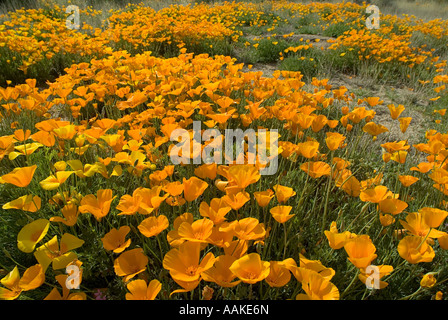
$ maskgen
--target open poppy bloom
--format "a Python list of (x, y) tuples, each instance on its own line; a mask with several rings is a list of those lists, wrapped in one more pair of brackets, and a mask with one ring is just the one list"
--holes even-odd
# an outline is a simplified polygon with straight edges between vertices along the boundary
[(300, 167), (300, 169), (307, 173), (310, 176), (315, 179), (319, 178), (323, 176), (330, 176), (331, 172), (331, 168), (330, 165), (322, 161), (316, 161), (314, 162), (307, 162), (303, 163)]
[(310, 270), (314, 271), (318, 273), (326, 279), (330, 281), (336, 273), (334, 269), (325, 266), (318, 260), (311, 260), (306, 258), (301, 254), (299, 254), (299, 267), (297, 267), (289, 261), (285, 259), (286, 266), (291, 270), (298, 281), (302, 282), (309, 274), (303, 270)]
[(297, 144), (296, 152), (300, 155), (308, 159), (314, 158), (317, 154), (319, 150), (319, 142), (311, 140), (311, 141), (302, 142)]
[(216, 178), (217, 174), (217, 164), (215, 163), (207, 164), (207, 163), (195, 168), (194, 173), (196, 176), (202, 179), (206, 179), (207, 178), (213, 180)]
[(308, 270), (307, 275), (302, 281), (302, 288), (305, 292), (305, 294), (299, 294), (296, 296), (296, 300), (339, 300), (340, 294), (338, 289), (335, 285), (318, 273), (312, 270)]
[(166, 229), (167, 229), (169, 225), (169, 221), (165, 215), (160, 215), (156, 217), (152, 216), (147, 218), (142, 221), (138, 226), (139, 231), (145, 236), (148, 237), (156, 236)]
[(40, 182), (39, 183), (41, 187), (45, 190), (54, 190), (56, 189), (68, 179), (74, 172), (72, 171), (58, 171), (54, 174), (56, 175), (51, 175), (45, 179)]
[(78, 207), (73, 203), (69, 203), (62, 208), (61, 211), (63, 215), (63, 218), (57, 216), (49, 218), (51, 222), (60, 222), (68, 226), (74, 226), (76, 223), (78, 218), (79, 212)]
[(42, 144), (37, 142), (33, 142), (33, 143), (24, 144), (24, 145), (15, 146), (14, 149), (18, 151), (14, 151), (10, 152), (8, 156), (10, 160), (15, 160), (18, 156), (23, 155), (27, 156), (33, 153), (38, 149), (43, 146)]
[(201, 216), (209, 218), (215, 225), (219, 225), (226, 220), (225, 215), (233, 209), (225, 202), (223, 198), (213, 198), (210, 202), (210, 206), (204, 201), (200, 203), (199, 212)]
[(209, 282), (213, 282), (217, 284), (221, 287), (228, 288), (233, 287), (239, 284), (242, 280), (235, 280), (236, 275), (230, 271), (230, 267), (237, 258), (231, 255), (226, 254), (217, 257), (213, 266), (213, 267), (207, 270), (202, 273), (202, 277), (205, 281)]
[(34, 255), (37, 260), (42, 266), (45, 272), (51, 263), (53, 268), (53, 269), (57, 270), (65, 268), (71, 262), (78, 259), (77, 253), (70, 251), (80, 247), (84, 244), (84, 241), (68, 233), (64, 233), (61, 238), (60, 243), (58, 243), (58, 238), (59, 237), (55, 236), (50, 240), (35, 250)]
[(188, 179), (183, 178), (184, 192), (184, 197), (186, 201), (191, 202), (195, 200), (200, 196), (202, 195), (205, 190), (208, 186), (208, 183), (200, 179), (193, 176), (194, 177), (192, 177)]
[(419, 208), (418, 212), (423, 215), (423, 218), (425, 222), (429, 227), (434, 228), (438, 228), (448, 216), (448, 211), (430, 207), (424, 207), (420, 209)]
[(176, 182), (171, 182), (163, 186), (163, 190), (171, 195), (171, 196), (176, 197), (182, 194), (184, 187), (182, 183), (178, 181), (174, 181)]
[(177, 217), (176, 218), (173, 223), (173, 229), (169, 231), (167, 235), (167, 239), (170, 244), (170, 246), (174, 247), (178, 247), (181, 243), (185, 242), (185, 240), (181, 239), (178, 233), (178, 229), (180, 225), (184, 222), (189, 222), (187, 223), (192, 224), (194, 220), (194, 218), (192, 214), (188, 212), (185, 212), (185, 213)]
[(268, 276), (270, 272), (270, 262), (266, 261), (262, 261), (259, 254), (255, 253), (251, 253), (243, 256), (234, 262), (232, 264), (229, 269), (234, 274), (242, 281), (246, 283), (253, 284), (260, 281), (264, 280)]
[(218, 230), (225, 232), (229, 230), (233, 231), (234, 235), (241, 240), (258, 240), (262, 238), (266, 235), (266, 231), (263, 223), (260, 223), (258, 219), (250, 217), (246, 218), (239, 220), (235, 220), (229, 223), (224, 223)]
[(431, 222), (438, 227), (439, 225), (436, 223), (440, 223), (444, 220), (443, 215), (437, 219), (438, 218), (432, 219), (430, 215), (435, 211), (432, 211), (425, 209), (423, 211), (415, 212), (409, 212), (405, 221), (400, 219), (400, 222), (405, 229), (410, 233), (416, 236), (422, 237), (433, 238), (438, 238), (444, 235), (444, 232), (438, 230), (430, 226), (427, 222)]
[(346, 138), (345, 136), (339, 133), (335, 132), (327, 132), (326, 135), (327, 136), (325, 141), (327, 146), (331, 152), (332, 151), (336, 150), (341, 147), (342, 147), (344, 142)]
[(274, 189), (276, 198), (279, 203), (283, 203), (287, 202), (290, 198), (296, 195), (296, 192), (290, 187), (279, 185), (274, 185), (273, 188)]
[(392, 198), (393, 198), (393, 193), (385, 186), (380, 185), (378, 186), (373, 187), (375, 188), (371, 188), (361, 191), (360, 198), (361, 201), (374, 203), (378, 203), (385, 199)]
[(89, 164), (83, 165), (81, 161), (79, 160), (70, 160), (66, 162), (72, 169), (75, 174), (80, 178), (91, 177), (97, 172), (98, 172), (98, 166), (94, 164)]
[(186, 222), (181, 223), (177, 231), (180, 238), (181, 239), (192, 242), (208, 243), (213, 230), (213, 222), (209, 219), (205, 218), (203, 219), (197, 220), (192, 223)]
[(41, 286), (45, 281), (45, 272), (40, 264), (37, 264), (28, 268), (27, 268), (21, 277), (17, 266), (15, 266), (13, 270), (0, 280), (0, 283), (5, 287), (0, 287), (0, 300), (14, 300), (18, 298), (20, 294), (24, 291), (28, 291), (33, 290)]
[(90, 194), (82, 198), (80, 207), (79, 208), (80, 213), (89, 213), (93, 215), (98, 222), (109, 213), (111, 204), (113, 200), (114, 200), (116, 196), (112, 197), (112, 189), (101, 189), (97, 191), (97, 196)]
[(392, 160), (401, 164), (403, 164), (407, 161), (406, 160), (408, 153), (405, 151), (399, 151), (392, 153), (391, 158), (391, 160)]
[(242, 208), (250, 199), (250, 195), (249, 193), (244, 191), (239, 191), (241, 192), (227, 194), (222, 197), (222, 200), (229, 206), (234, 210), (236, 211)]
[(111, 251), (115, 253), (120, 253), (130, 246), (131, 242), (131, 239), (126, 240), (126, 236), (130, 231), (130, 226), (122, 226), (118, 229), (114, 228), (109, 231), (101, 240), (103, 244), (104, 249)]
[(254, 192), (253, 194), (258, 205), (263, 208), (267, 206), (269, 206), (268, 205), (273, 197), (274, 197), (274, 193), (271, 189), (267, 189), (269, 190)]
[(130, 292), (125, 295), (126, 300), (154, 300), (160, 291), (162, 287), (162, 285), (159, 281), (155, 279), (151, 281), (147, 285), (146, 280), (138, 279), (132, 281), (127, 284), (127, 288)]
[(170, 272), (170, 274), (174, 281), (184, 288), (184, 290), (177, 290), (174, 292), (184, 292), (193, 290), (200, 282), (202, 273), (211, 268), (215, 261), (215, 256), (210, 252), (203, 257), (200, 262), (200, 258), (201, 244), (197, 242), (184, 241), (178, 248), (171, 249), (165, 256), (163, 260), (163, 267)]
[(29, 253), (33, 251), (37, 243), (38, 243), (44, 238), (48, 231), (50, 223), (47, 219), (39, 219), (29, 223), (22, 228), (18, 234), (17, 239), (17, 243), (18, 247), (22, 252)]
[(26, 195), (7, 203), (2, 206), (2, 209), (6, 210), (11, 209), (16, 209), (25, 211), (30, 212), (34, 212), (38, 211), (41, 207), (41, 199), (39, 196), (35, 196), (31, 195)]
[(228, 169), (228, 173), (227, 177), (228, 177), (230, 181), (230, 185), (235, 184), (239, 191), (243, 190), (251, 184), (256, 183), (261, 177), (259, 170), (255, 166), (249, 165), (233, 165)]
[(337, 250), (343, 248), (346, 242), (350, 239), (356, 236), (356, 235), (348, 231), (345, 231), (341, 233), (338, 231), (335, 220), (333, 221), (330, 226), (330, 230), (325, 230), (324, 233), (328, 240), (329, 244), (332, 249)]
[(33, 166), (26, 167), (16, 168), (11, 172), (0, 177), (0, 183), (7, 183), (12, 184), (19, 187), (27, 187), (30, 183), (34, 175), (37, 165), (31, 165)]
[(383, 213), (385, 214), (389, 214), (396, 215), (404, 211), (408, 206), (408, 204), (404, 201), (397, 199), (386, 198), (378, 202), (378, 210)]
[(144, 253), (142, 248), (136, 248), (131, 250), (125, 251), (121, 253), (119, 257), (115, 259), (114, 263), (114, 267), (115, 273), (119, 276), (123, 277), (123, 281), (126, 282), (128, 281), (138, 274), (144, 272), (146, 268), (148, 261), (148, 257)]
[(377, 256), (375, 253), (376, 249), (372, 241), (368, 235), (360, 235), (346, 242), (344, 246), (345, 251), (347, 252), (349, 261), (353, 263), (358, 269), (367, 268), (371, 263)]
[(284, 223), (296, 215), (294, 214), (290, 215), (291, 209), (292, 211), (292, 206), (277, 206), (270, 209), (270, 212), (272, 216), (276, 221), (280, 223)]
[(162, 186), (155, 186), (151, 188), (145, 188), (139, 187), (136, 191), (141, 198), (141, 200), (139, 203), (138, 213), (145, 215), (148, 215), (152, 213), (157, 211), (160, 206), (169, 196), (169, 194), (159, 195), (162, 190)]
[(435, 258), (435, 253), (433, 249), (427, 242), (424, 237), (409, 235), (401, 239), (397, 247), (400, 256), (411, 264), (415, 264), (423, 262), (430, 262)]
[[(270, 261), (270, 270), (269, 274), (265, 279), (269, 286), (274, 287), (282, 287), (284, 286), (290, 281), (291, 277), (291, 273), (288, 267), (291, 262), (287, 261), (288, 262), (280, 261)], [(290, 258), (286, 260), (293, 260)]]

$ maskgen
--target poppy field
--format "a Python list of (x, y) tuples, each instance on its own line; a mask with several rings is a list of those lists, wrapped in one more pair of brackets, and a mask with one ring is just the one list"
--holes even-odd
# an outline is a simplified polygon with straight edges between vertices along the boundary
[[(11, 9), (0, 16), (0, 300), (446, 300), (448, 295), (448, 114), (448, 20), (420, 18), (411, 14), (389, 14), (378, 3), (378, 17), (372, 27), (370, 3), (336, 2), (243, 1), (239, 2), (162, 2), (90, 5), (83, 1), (39, 0), (35, 7)], [(240, 139), (228, 138), (231, 132), (244, 132)]]

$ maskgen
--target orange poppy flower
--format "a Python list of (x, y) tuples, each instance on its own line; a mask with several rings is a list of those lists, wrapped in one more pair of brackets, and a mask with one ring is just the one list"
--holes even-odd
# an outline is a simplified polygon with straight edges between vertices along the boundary
[(151, 281), (147, 284), (145, 280), (139, 279), (131, 281), (127, 285), (127, 289), (131, 292), (126, 293), (125, 300), (154, 300), (160, 291), (162, 287), (162, 285), (159, 281), (155, 279)]
[(52, 263), (53, 270), (57, 270), (65, 268), (73, 261), (78, 259), (77, 253), (70, 251), (80, 247), (84, 244), (84, 240), (78, 238), (68, 233), (64, 233), (61, 238), (60, 242), (59, 244), (57, 235), (35, 250), (34, 255), (37, 260), (42, 266), (44, 271), (47, 270), (48, 266)]
[(58, 171), (54, 174), (56, 175), (51, 175), (45, 179), (39, 182), (39, 185), (45, 190), (54, 190), (56, 189), (68, 179), (74, 172), (72, 171)]
[(375, 140), (375, 138), (380, 134), (388, 131), (390, 130), (386, 127), (380, 124), (377, 124), (372, 121), (370, 121), (363, 127), (363, 131), (373, 136)]
[(296, 152), (300, 155), (308, 159), (314, 158), (317, 154), (319, 150), (319, 142), (310, 140), (312, 141), (310, 141), (305, 142), (299, 143), (298, 142)]
[(128, 281), (138, 274), (144, 272), (146, 268), (148, 261), (148, 257), (144, 253), (142, 248), (136, 248), (131, 250), (125, 251), (121, 253), (119, 257), (115, 259), (114, 264), (114, 268), (116, 275), (124, 277), (122, 281), (126, 282)]
[(176, 182), (171, 182), (164, 185), (162, 189), (166, 192), (170, 194), (171, 196), (176, 197), (182, 194), (182, 193), (184, 189), (184, 185), (179, 181), (174, 181)]
[(418, 212), (423, 215), (423, 218), (425, 222), (429, 227), (434, 228), (438, 228), (443, 222), (448, 215), (448, 211), (439, 209), (437, 208), (426, 207), (419, 209)]
[(402, 133), (405, 133), (410, 124), (412, 120), (412, 117), (403, 117), (405, 118), (400, 118), (398, 119), (400, 124), (400, 129)]
[(244, 206), (250, 199), (250, 194), (247, 192), (243, 191), (241, 192), (228, 194), (222, 197), (223, 201), (228, 205), (234, 210), (238, 210)]
[(230, 181), (230, 184), (236, 184), (239, 190), (243, 190), (251, 184), (256, 183), (260, 179), (261, 175), (259, 171), (255, 166), (249, 165), (234, 165), (229, 168), (228, 173), (228, 177)]
[(74, 226), (76, 223), (78, 218), (79, 212), (78, 207), (73, 203), (69, 203), (62, 208), (61, 211), (63, 215), (63, 218), (58, 216), (52, 217), (49, 220), (52, 222), (60, 222), (68, 226)]
[(376, 249), (372, 241), (368, 235), (360, 235), (346, 242), (344, 246), (345, 251), (347, 252), (349, 261), (353, 263), (357, 268), (367, 268), (371, 263), (377, 256), (375, 253)]
[(103, 244), (105, 250), (113, 251), (115, 253), (120, 253), (130, 246), (131, 242), (131, 239), (125, 240), (126, 236), (130, 231), (130, 226), (123, 226), (118, 229), (114, 228), (109, 231), (101, 240)]
[(25, 211), (30, 212), (34, 212), (38, 211), (41, 207), (41, 198), (37, 196), (29, 195), (25, 195), (3, 205), (2, 209), (6, 210), (11, 209), (16, 209)]
[(276, 198), (279, 203), (283, 203), (287, 202), (290, 198), (296, 195), (296, 192), (290, 187), (280, 185), (276, 184), (278, 185), (274, 185), (273, 188), (274, 189)]
[(373, 107), (379, 104), (383, 103), (383, 101), (381, 101), (379, 97), (368, 97), (363, 100), (365, 101), (370, 105), (368, 106)]
[(186, 222), (181, 223), (177, 230), (178, 234), (180, 238), (186, 241), (194, 242), (209, 243), (209, 237), (211, 236), (213, 227), (213, 222), (209, 219), (204, 218), (204, 219), (197, 220), (192, 223)]
[(198, 166), (200, 167), (195, 168), (194, 173), (196, 176), (202, 179), (204, 179), (208, 178), (212, 180), (214, 180), (216, 178), (217, 174), (217, 165), (216, 163), (213, 163), (209, 164), (205, 164)]
[(392, 160), (401, 164), (404, 164), (406, 162), (407, 154), (409, 154), (405, 151), (397, 151), (391, 155), (391, 160)]
[[(393, 266), (387, 265), (379, 265), (375, 267), (377, 267), (379, 272), (378, 277), (380, 279), (390, 274), (394, 270)], [(374, 271), (374, 269), (371, 274), (367, 274), (365, 269), (361, 269), (359, 274), (358, 277), (363, 283), (367, 285), (367, 281)], [(388, 283), (380, 280), (379, 283), (379, 287), (375, 289), (383, 289), (388, 286)], [(375, 279), (371, 278), (370, 279), (371, 283), (368, 286), (371, 288), (375, 288)]]
[(425, 241), (424, 237), (409, 235), (411, 236), (406, 236), (402, 239), (400, 241), (397, 247), (400, 256), (411, 264), (415, 264), (423, 262), (432, 262), (435, 256), (435, 253), (432, 247)]
[(396, 106), (394, 104), (390, 104), (387, 106), (390, 112), (391, 118), (394, 120), (396, 120), (405, 109), (404, 105), (398, 104), (400, 105)]
[(156, 216), (158, 217), (152, 216), (147, 218), (142, 221), (138, 226), (139, 231), (145, 236), (148, 237), (156, 236), (162, 232), (164, 230), (168, 228), (169, 224), (167, 217), (163, 215)]
[(207, 270), (202, 273), (202, 277), (205, 281), (209, 282), (213, 282), (217, 284), (221, 287), (228, 288), (234, 287), (239, 284), (242, 280), (235, 280), (236, 276), (235, 274), (231, 272), (230, 267), (237, 259), (237, 258), (231, 255), (226, 254), (217, 257), (213, 266), (213, 267)]
[(184, 178), (183, 177), (184, 193), (184, 197), (186, 201), (191, 202), (195, 200), (204, 193), (205, 189), (207, 189), (208, 185), (208, 183), (196, 177), (192, 177), (188, 179)]
[(219, 229), (220, 231), (227, 232), (228, 230), (232, 230), (234, 234), (238, 239), (243, 240), (258, 240), (262, 238), (266, 235), (266, 231), (263, 223), (260, 223), (258, 219), (250, 217), (239, 220), (235, 220), (229, 223), (224, 223)]
[(226, 220), (225, 215), (232, 210), (232, 209), (223, 198), (213, 198), (210, 202), (210, 206), (204, 201), (200, 203), (199, 212), (201, 216), (209, 218), (215, 225), (219, 225)]
[(112, 189), (101, 189), (97, 191), (97, 196), (91, 194), (87, 195), (82, 198), (80, 207), (79, 208), (80, 213), (90, 213), (94, 216), (97, 221), (99, 221), (109, 213), (112, 201), (117, 197), (115, 196), (112, 197)]
[(21, 278), (17, 265), (13, 270), (0, 280), (0, 283), (5, 287), (0, 287), (0, 300), (14, 300), (18, 298), (22, 292), (27, 291), (33, 290), (41, 286), (45, 281), (45, 274), (41, 265), (37, 264), (26, 269)]
[(296, 300), (339, 300), (340, 296), (339, 290), (335, 285), (318, 273), (312, 270), (308, 270), (307, 275), (302, 282), (302, 287), (306, 294), (300, 294), (300, 293), (296, 296)]
[(251, 284), (264, 280), (268, 276), (270, 272), (270, 262), (266, 261), (262, 261), (258, 253), (251, 253), (245, 255), (233, 262), (229, 269), (236, 276), (243, 282)]
[(346, 138), (345, 136), (339, 133), (335, 132), (327, 132), (326, 135), (326, 141), (325, 139), (326, 144), (330, 151), (334, 151), (343, 146), (343, 144)]
[(315, 179), (319, 178), (323, 176), (330, 176), (331, 172), (331, 168), (330, 165), (322, 161), (316, 161), (314, 162), (307, 162), (303, 163), (300, 167), (300, 169), (307, 173), (310, 176)]
[(328, 240), (329, 244), (332, 249), (337, 250), (343, 248), (346, 242), (351, 239), (357, 236), (349, 231), (345, 231), (341, 233), (338, 231), (335, 220), (333, 221), (330, 226), (330, 230), (325, 230), (324, 233)]
[(419, 178), (408, 175), (400, 175), (399, 178), (399, 180), (404, 187), (408, 187), (413, 184), (417, 182), (419, 179)]
[(277, 206), (270, 209), (270, 212), (272, 216), (276, 221), (280, 223), (284, 223), (296, 215), (294, 214), (290, 215), (291, 209), (292, 211), (292, 206)]
[(267, 206), (269, 206), (268, 205), (273, 197), (274, 197), (274, 192), (270, 189), (269, 189), (265, 191), (261, 191), (255, 192), (253, 193), (258, 205), (263, 208)]
[[(56, 280), (62, 288), (62, 295), (61, 295), (56, 287), (51, 290), (51, 292), (43, 299), (46, 300), (86, 300), (87, 298), (86, 294), (83, 292), (76, 292), (70, 293), (70, 289), (68, 289), (66, 283), (69, 276), (69, 275), (65, 274), (61, 274), (56, 276), (55, 275)], [(82, 272), (81, 270), (80, 274), (81, 276)]]
[[(291, 273), (288, 267), (288, 260), (287, 262), (283, 261), (270, 261), (270, 270), (269, 274), (265, 279), (265, 280), (268, 284), (270, 287), (274, 287), (276, 288), (285, 286), (290, 280), (291, 278)], [(286, 259), (289, 260), (293, 260), (291, 259)]]
[[(405, 220), (400, 220), (401, 225), (410, 233), (416, 236), (431, 238), (439, 238), (445, 234), (441, 231), (437, 230), (433, 227), (430, 226), (427, 222), (431, 222), (438, 227), (440, 225), (434, 224), (440, 222), (441, 224), (447, 214), (442, 214), (435, 217), (437, 213), (433, 214), (434, 211), (425, 209), (418, 212), (409, 212)], [(434, 218), (430, 217), (434, 215)]]
[(38, 243), (44, 238), (48, 231), (50, 225), (48, 219), (38, 219), (31, 222), (24, 226), (20, 231), (17, 236), (17, 245), (19, 249), (23, 252), (29, 253), (33, 251), (37, 243)]
[(16, 168), (11, 172), (0, 177), (0, 183), (7, 183), (12, 184), (19, 187), (27, 187), (30, 183), (34, 175), (37, 165), (31, 165), (33, 166), (26, 167)]
[[(163, 265), (164, 269), (168, 270), (174, 281), (183, 287), (185, 291), (193, 290), (200, 282), (202, 273), (213, 267), (216, 258), (211, 252), (207, 253), (200, 262), (201, 243), (186, 241), (177, 248), (171, 249), (165, 256), (163, 260)], [(177, 290), (174, 292), (183, 292)]]
[(389, 198), (381, 200), (378, 203), (378, 207), (379, 211), (385, 214), (389, 214), (396, 215), (404, 211), (408, 206), (408, 204), (404, 201), (398, 199), (394, 199)]
[(373, 188), (368, 189), (361, 191), (360, 198), (361, 201), (374, 203), (378, 203), (383, 200), (388, 198), (392, 198), (393, 197), (393, 193), (385, 186), (379, 185), (381, 186), (376, 186)]

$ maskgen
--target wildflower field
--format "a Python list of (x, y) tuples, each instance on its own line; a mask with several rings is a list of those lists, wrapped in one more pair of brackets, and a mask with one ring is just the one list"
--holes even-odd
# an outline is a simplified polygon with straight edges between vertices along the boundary
[[(388, 14), (379, 3), (378, 27), (369, 27), (372, 13), (366, 9), (371, 3), (333, 2), (244, 1), (238, 2), (152, 2), (100, 1), (94, 6), (84, 1), (40, 0), (33, 6), (6, 10), (0, 17), (0, 300), (339, 300), (446, 300), (448, 295), (448, 115), (448, 19), (424, 19), (412, 14)], [(229, 140), (228, 132), (242, 132), (242, 139)], [(439, 1), (440, 11), (448, 5)]]

